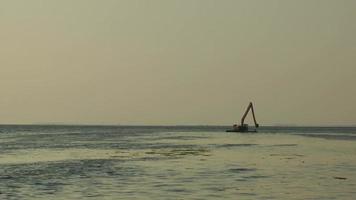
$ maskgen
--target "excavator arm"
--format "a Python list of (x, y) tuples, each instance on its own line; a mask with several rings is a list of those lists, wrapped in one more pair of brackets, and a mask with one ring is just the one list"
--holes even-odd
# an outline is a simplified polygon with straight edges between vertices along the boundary
[(247, 109), (244, 114), (241, 120), (241, 126), (244, 126), (244, 122), (246, 117), (250, 110), (252, 111), (253, 118), (256, 128), (260, 127), (259, 126), (259, 125), (256, 120), (253, 106), (252, 102), (250, 102), (248, 107), (247, 108)]

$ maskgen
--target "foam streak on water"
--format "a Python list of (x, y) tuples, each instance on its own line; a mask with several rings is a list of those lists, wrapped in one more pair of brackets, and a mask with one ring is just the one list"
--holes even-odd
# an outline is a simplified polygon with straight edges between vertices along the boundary
[(225, 127), (138, 127), (54, 126), (0, 126), (0, 199), (174, 199), (323, 199), (356, 199), (356, 151), (355, 128), (284, 128), (273, 127), (263, 128), (256, 134), (224, 133)]

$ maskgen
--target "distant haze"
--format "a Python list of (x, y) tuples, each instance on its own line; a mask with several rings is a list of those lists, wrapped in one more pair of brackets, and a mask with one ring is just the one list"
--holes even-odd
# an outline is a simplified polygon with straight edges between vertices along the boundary
[(168, 125), (190, 125), (195, 124), (218, 125), (228, 125), (238, 121), (250, 100), (254, 102), (258, 121), (263, 125), (284, 124), (309, 125), (356, 125), (356, 1), (352, 0), (149, 0), (1, 0), (0, 5), (0, 124), (15, 123), (123, 124)]

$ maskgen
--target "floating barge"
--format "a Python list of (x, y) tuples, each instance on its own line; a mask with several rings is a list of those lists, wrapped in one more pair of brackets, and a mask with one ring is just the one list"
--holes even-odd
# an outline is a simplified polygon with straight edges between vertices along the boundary
[[(242, 118), (241, 119), (240, 125), (234, 124), (232, 128), (232, 129), (225, 131), (228, 132), (257, 132), (257, 127), (258, 129), (259, 125), (256, 120), (253, 106), (252, 102), (250, 102)], [(255, 126), (255, 129), (253, 130), (249, 130), (249, 125), (244, 123), (245, 119), (248, 114), (251, 109)]]

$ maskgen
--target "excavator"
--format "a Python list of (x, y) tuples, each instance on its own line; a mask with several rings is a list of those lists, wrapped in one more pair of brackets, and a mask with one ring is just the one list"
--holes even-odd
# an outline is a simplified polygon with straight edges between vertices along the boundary
[[(233, 129), (225, 131), (228, 132), (257, 132), (257, 127), (258, 129), (259, 125), (256, 120), (253, 106), (252, 102), (250, 102), (241, 120), (240, 125), (235, 124), (234, 126), (233, 124)], [(256, 130), (249, 130), (249, 125), (244, 123), (246, 117), (250, 110), (252, 111), (253, 118)]]

